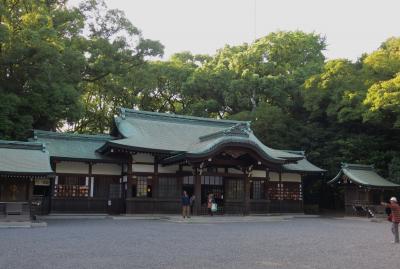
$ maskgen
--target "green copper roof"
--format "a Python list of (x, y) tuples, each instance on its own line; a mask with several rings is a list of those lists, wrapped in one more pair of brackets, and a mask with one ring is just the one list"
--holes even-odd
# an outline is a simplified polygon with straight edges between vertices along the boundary
[(400, 185), (391, 182), (383, 178), (377, 174), (373, 166), (369, 165), (351, 164), (343, 163), (342, 168), (338, 174), (335, 178), (328, 182), (328, 184), (339, 183), (342, 181), (344, 176), (348, 180), (350, 180), (359, 185), (367, 187), (388, 188), (399, 188)]
[(190, 157), (197, 155), (207, 154), (220, 146), (230, 143), (251, 147), (267, 160), (278, 163), (283, 163), (287, 160), (298, 160), (303, 158), (302, 156), (270, 148), (261, 143), (255, 136), (250, 128), (250, 122), (212, 119), (163, 113), (148, 112), (126, 109), (121, 109), (121, 115), (115, 118), (116, 127), (123, 138), (107, 142), (102, 151), (108, 146), (122, 148), (136, 149), (139, 151), (156, 151), (169, 153), (175, 155)]
[(49, 155), (42, 143), (11, 141), (0, 140), (0, 174), (32, 175), (41, 175), (45, 176), (53, 173), (50, 164)]
[(35, 130), (33, 139), (31, 140), (44, 143), (51, 157), (61, 159), (91, 160), (95, 160), (111, 162), (115, 161), (115, 159), (102, 155), (96, 151), (96, 150), (102, 146), (108, 141), (114, 139), (114, 137), (107, 135), (87, 135), (67, 133), (63, 133)]
[(284, 164), (283, 167), (285, 171), (296, 172), (316, 173), (317, 173), (321, 174), (326, 172), (326, 170), (320, 168), (309, 162), (305, 156), (305, 152), (303, 151), (284, 150), (287, 152), (304, 156), (304, 159), (300, 160), (295, 163)]
[(133, 151), (144, 152), (164, 153), (169, 157), (164, 160), (166, 164), (194, 158), (200, 158), (211, 155), (226, 146), (239, 147), (251, 149), (258, 154), (262, 160), (278, 164), (284, 164), (284, 171), (309, 172), (322, 172), (325, 171), (309, 163), (301, 153), (297, 152), (278, 150), (270, 148), (259, 141), (250, 128), (250, 122), (243, 121), (221, 120), (161, 113), (149, 112), (126, 109), (121, 109), (121, 113), (115, 120), (119, 138), (107, 135), (87, 135), (67, 133), (61, 133), (35, 130), (32, 140), (44, 143), (51, 157), (57, 159), (108, 162), (124, 162), (112, 155), (108, 156), (104, 154), (108, 149), (117, 148), (128, 149)]

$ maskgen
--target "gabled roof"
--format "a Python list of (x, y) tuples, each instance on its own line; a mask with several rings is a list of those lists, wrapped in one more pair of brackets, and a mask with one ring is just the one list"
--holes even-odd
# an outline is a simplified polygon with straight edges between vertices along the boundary
[(342, 163), (342, 167), (337, 176), (328, 182), (328, 184), (331, 184), (342, 181), (343, 176), (348, 180), (352, 181), (356, 184), (367, 187), (386, 188), (399, 188), (400, 185), (396, 184), (385, 179), (378, 175), (372, 165), (368, 165), (352, 164)]
[(37, 175), (44, 176), (52, 174), (53, 172), (50, 165), (49, 155), (42, 143), (27, 142), (11, 141), (0, 140), (0, 174), (23, 175)]
[(114, 139), (114, 137), (107, 135), (87, 135), (68, 133), (51, 132), (49, 131), (34, 130), (33, 137), (31, 140), (41, 142), (45, 144), (47, 150), (49, 151), (50, 157), (61, 160), (90, 160), (106, 162), (115, 162), (117, 159), (105, 156), (95, 151), (102, 146), (108, 141)]
[(300, 160), (295, 163), (283, 164), (284, 171), (297, 172), (304, 172), (312, 174), (321, 174), (326, 172), (327, 171), (316, 166), (307, 160), (306, 156), (304, 151), (300, 151), (286, 150), (286, 152), (288, 152), (299, 155), (304, 156), (304, 159)]
[(227, 144), (251, 148), (264, 158), (269, 161), (277, 163), (283, 163), (303, 159), (303, 157), (295, 154), (269, 148), (260, 142), (255, 136), (250, 128), (250, 122), (243, 121), (221, 120), (164, 113), (147, 112), (128, 109), (121, 109), (121, 114), (115, 118), (115, 124), (120, 134), (123, 138), (107, 142), (99, 151), (105, 151), (108, 147), (123, 148), (140, 151), (157, 152), (167, 153), (173, 156), (173, 160), (188, 158), (205, 155)]

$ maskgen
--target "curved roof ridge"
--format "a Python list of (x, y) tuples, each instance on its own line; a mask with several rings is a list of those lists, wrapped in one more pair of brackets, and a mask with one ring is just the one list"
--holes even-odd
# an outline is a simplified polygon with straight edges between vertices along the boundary
[(198, 137), (201, 142), (216, 138), (223, 136), (235, 136), (246, 137), (248, 138), (250, 133), (252, 132), (248, 123), (249, 122), (241, 122), (227, 128), (210, 134), (205, 135)]
[(245, 123), (250, 124), (250, 121), (243, 121), (229, 120), (221, 119), (207, 118), (194, 116), (182, 115), (170, 113), (152, 112), (133, 109), (124, 108), (120, 108), (121, 113), (120, 117), (123, 119), (126, 117), (133, 116), (141, 118), (144, 118), (152, 120), (168, 120), (172, 121), (177, 122), (181, 121), (187, 123), (203, 123), (221, 125), (228, 125), (241, 124)]
[(227, 144), (234, 144), (239, 145), (243, 147), (249, 147), (253, 149), (261, 156), (265, 159), (275, 163), (285, 163), (287, 160), (283, 158), (271, 156), (266, 152), (263, 149), (257, 142), (245, 138), (241, 136), (220, 136), (210, 145), (208, 144), (204, 147), (197, 148), (197, 149), (185, 152), (179, 152), (176, 156), (172, 156), (166, 159), (167, 162), (174, 161), (178, 159), (187, 157), (192, 158), (196, 158), (206, 156), (210, 153), (216, 151), (220, 148)]
[(58, 132), (39, 130), (34, 130), (33, 133), (34, 137), (32, 138), (35, 140), (39, 137), (55, 138), (64, 139), (85, 140), (91, 140), (106, 141), (114, 139), (115, 137), (105, 134), (95, 134), (97, 135), (83, 134), (72, 133), (62, 132)]
[(366, 170), (375, 170), (374, 166), (372, 165), (359, 164), (347, 163), (342, 163), (341, 165), (343, 169), (349, 169)]
[(303, 150), (288, 150), (284, 149), (286, 150), (280, 150), (282, 151), (293, 154), (300, 155), (305, 157), (305, 151)]

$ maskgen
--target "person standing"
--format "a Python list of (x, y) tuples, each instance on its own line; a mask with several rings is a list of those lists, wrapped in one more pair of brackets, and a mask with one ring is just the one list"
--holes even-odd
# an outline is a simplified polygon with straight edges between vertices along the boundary
[(207, 205), (208, 213), (211, 215), (209, 216), (213, 216), (212, 206), (215, 201), (212, 193), (211, 192), (208, 196)]
[(393, 243), (399, 243), (399, 233), (400, 213), (400, 207), (399, 205), (396, 197), (392, 197), (391, 199), (390, 197), (390, 203), (384, 203), (382, 202), (381, 204), (391, 209), (392, 232), (394, 236), (394, 239)]
[(191, 217), (188, 215), (190, 214), (189, 212), (190, 200), (188, 195), (186, 191), (184, 191), (183, 194), (181, 201), (182, 205), (182, 214), (183, 218), (187, 218)]

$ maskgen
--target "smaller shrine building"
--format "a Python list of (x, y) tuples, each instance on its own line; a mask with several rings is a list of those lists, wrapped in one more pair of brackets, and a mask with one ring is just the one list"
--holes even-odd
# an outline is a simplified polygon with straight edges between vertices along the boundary
[(372, 165), (351, 164), (343, 163), (341, 169), (335, 178), (329, 181), (327, 184), (339, 186), (344, 189), (344, 196), (345, 210), (346, 214), (356, 214), (363, 211), (368, 212), (368, 211), (382, 213), (384, 208), (380, 205), (382, 201), (388, 201), (388, 197), (392, 196), (394, 191), (400, 189), (400, 185), (396, 184), (385, 179), (378, 174), (377, 173)]

